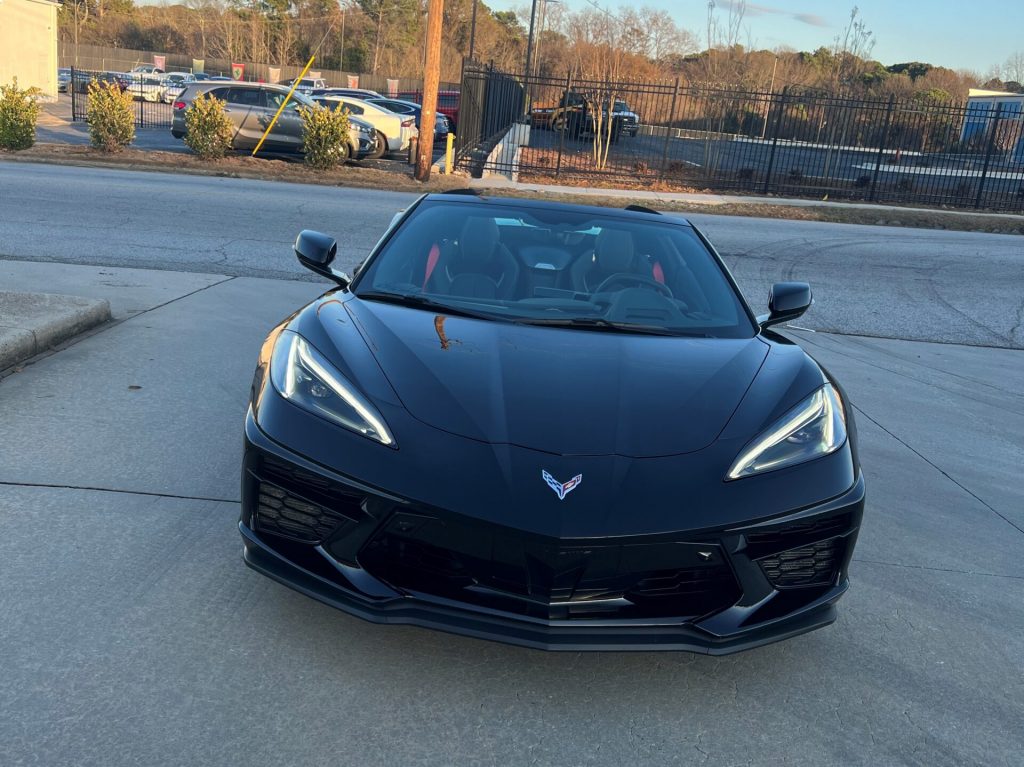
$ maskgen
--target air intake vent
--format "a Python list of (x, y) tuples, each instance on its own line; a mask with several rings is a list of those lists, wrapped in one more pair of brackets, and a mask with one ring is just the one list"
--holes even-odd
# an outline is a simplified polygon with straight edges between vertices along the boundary
[(827, 585), (834, 581), (841, 561), (845, 541), (840, 537), (788, 550), (760, 559), (759, 562), (766, 576), (777, 589), (808, 586)]
[(283, 488), (265, 481), (260, 481), (258, 489), (258, 500), (256, 512), (256, 526), (260, 531), (274, 534), (304, 543), (318, 544), (333, 533), (342, 524), (351, 521), (344, 516), (331, 509), (311, 502), (289, 492)]

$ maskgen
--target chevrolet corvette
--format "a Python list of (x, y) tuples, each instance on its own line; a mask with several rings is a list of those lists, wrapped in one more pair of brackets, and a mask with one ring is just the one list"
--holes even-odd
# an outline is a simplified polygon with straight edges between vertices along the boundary
[(395, 217), (380, 241), (349, 277), (332, 266), (338, 245), (329, 235), (303, 230), (294, 244), (299, 263), (336, 285), (272, 329), (260, 352), (245, 423), (240, 530), (248, 566), (302, 593), (369, 621), (420, 626), (545, 650), (681, 650), (724, 655), (825, 627), (836, 619), (836, 603), (849, 588), (848, 567), (861, 523), (865, 491), (850, 400), (832, 375), (778, 330), (812, 306), (807, 283), (781, 282), (771, 287), (766, 314), (755, 317), (709, 240), (685, 219), (641, 208), (612, 209), (447, 193), (423, 196)]

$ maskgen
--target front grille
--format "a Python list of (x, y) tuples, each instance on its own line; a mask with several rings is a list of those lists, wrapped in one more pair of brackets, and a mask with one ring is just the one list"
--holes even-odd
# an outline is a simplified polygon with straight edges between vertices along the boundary
[(342, 534), (347, 526), (353, 526), (366, 517), (361, 506), (364, 497), (351, 488), (339, 485), (322, 476), (266, 455), (252, 473), (256, 481), (255, 493), (257, 500), (254, 518), (256, 529), (307, 544), (319, 544), (335, 534)]
[[(715, 545), (700, 545), (681, 542), (642, 544), (589, 543), (530, 536), (483, 523), (464, 523), (399, 512), (360, 550), (358, 563), (374, 576), (400, 590), (421, 593), (541, 619), (687, 617), (699, 617), (729, 606), (741, 595), (739, 587), (720, 549)], [(698, 549), (710, 558), (705, 562)]]
[(769, 530), (747, 533), (748, 555), (755, 559), (767, 554), (793, 548), (845, 534), (850, 530), (852, 519), (848, 513), (835, 516), (795, 523)]
[(344, 516), (331, 509), (311, 502), (289, 492), (283, 488), (262, 480), (258, 486), (257, 504), (255, 519), (257, 529), (304, 543), (318, 544), (334, 532), (342, 524), (348, 521)]
[(759, 563), (767, 578), (778, 588), (786, 588), (821, 585), (827, 585), (833, 582), (840, 566), (845, 546), (845, 540), (841, 538), (834, 538), (791, 549), (760, 559)]

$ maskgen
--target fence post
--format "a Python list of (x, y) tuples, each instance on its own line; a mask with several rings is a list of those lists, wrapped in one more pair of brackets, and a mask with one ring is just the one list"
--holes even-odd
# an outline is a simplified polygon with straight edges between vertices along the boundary
[(671, 137), (672, 123), (675, 117), (678, 97), (680, 81), (678, 77), (675, 80), (669, 116), (666, 126), (666, 133), (663, 151), (661, 167), (661, 176), (664, 177), (667, 171), (668, 156)]
[(70, 75), (69, 88), (71, 96), (71, 121), (74, 122), (77, 120), (77, 105), (75, 89), (76, 81), (76, 67), (72, 66), (70, 69)]
[(991, 132), (986, 153), (981, 176), (979, 180), (978, 189), (974, 207), (976, 209), (980, 208), (983, 194), (983, 190), (989, 167), (992, 154), (995, 146), (1001, 113), (1001, 103), (997, 103)]
[(572, 74), (570, 70), (566, 77), (565, 90), (559, 100), (557, 108), (563, 109), (560, 130), (559, 151), (557, 160), (555, 176), (559, 177), (564, 150), (565, 136), (567, 120), (565, 109), (567, 109), (568, 97), (572, 82)]
[(775, 122), (773, 130), (772, 144), (766, 173), (764, 189), (764, 194), (768, 195), (770, 186), (770, 181), (772, 173), (782, 117), (784, 113), (786, 95), (789, 87), (785, 86), (781, 93)]
[(877, 182), (880, 172), (880, 166), (882, 162), (884, 154), (884, 150), (887, 144), (888, 138), (894, 106), (894, 96), (890, 95), (887, 108), (885, 125), (883, 131), (882, 138), (880, 142), (876, 165), (872, 179), (869, 200), (873, 202), (876, 198), (876, 192)]

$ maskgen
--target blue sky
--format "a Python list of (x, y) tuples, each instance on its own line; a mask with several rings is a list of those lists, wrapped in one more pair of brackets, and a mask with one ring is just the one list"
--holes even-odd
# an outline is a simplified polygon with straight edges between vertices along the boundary
[[(1024, 50), (1024, 0), (851, 0), (847, 2), (824, 2), (812, 0), (763, 0), (756, 3), (748, 1), (744, 24), (755, 47), (772, 49), (784, 45), (799, 50), (812, 50), (822, 45), (830, 45), (835, 37), (847, 27), (851, 8), (855, 5), (877, 40), (872, 56), (887, 65), (907, 61), (921, 61), (954, 69), (969, 69), (984, 74), (995, 65), (1001, 65), (1013, 52)], [(699, 36), (706, 27), (707, 0), (599, 0), (602, 7), (616, 11), (620, 5), (647, 6), (668, 11), (683, 26)], [(484, 0), (496, 10), (528, 8), (529, 0)], [(588, 7), (586, 0), (563, 0), (570, 9), (576, 10)], [(720, 16), (726, 16), (725, 0), (716, 0)]]

